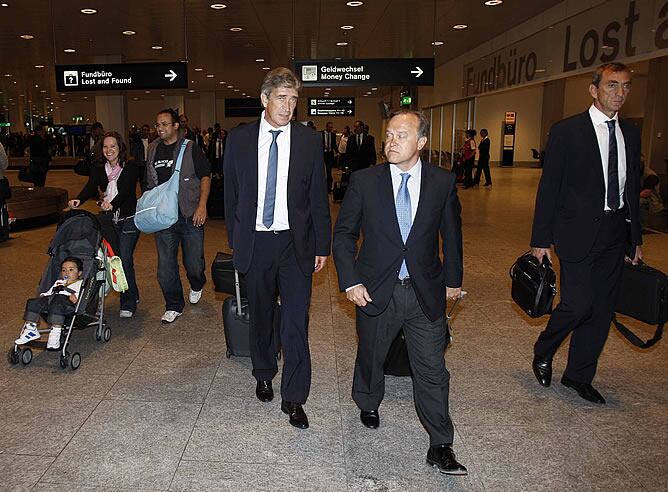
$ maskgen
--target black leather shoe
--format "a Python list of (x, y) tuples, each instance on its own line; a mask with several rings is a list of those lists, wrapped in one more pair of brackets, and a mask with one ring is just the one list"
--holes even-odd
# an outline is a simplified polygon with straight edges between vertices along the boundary
[(591, 402), (598, 404), (605, 404), (606, 402), (600, 393), (589, 383), (584, 383), (575, 381), (571, 379), (566, 376), (562, 376), (561, 383), (565, 386), (574, 389), (578, 394), (582, 398)]
[(289, 416), (289, 421), (291, 425), (297, 428), (302, 429), (307, 429), (309, 426), (308, 418), (306, 414), (303, 409), (302, 404), (284, 401), (282, 401), (281, 406), (282, 411)]
[(433, 467), (438, 469), (441, 473), (451, 475), (467, 475), (468, 473), (467, 468), (458, 462), (450, 444), (444, 444), (444, 445), (430, 446), (427, 456), (426, 462)]
[(380, 422), (378, 410), (365, 411), (363, 409), (360, 413), (360, 420), (367, 428), (374, 429), (379, 427)]
[(259, 400), (263, 402), (269, 402), (273, 400), (274, 394), (272, 386), (272, 382), (269, 380), (267, 381), (258, 381), (256, 388), (256, 395)]
[(549, 387), (551, 383), (552, 373), (552, 360), (539, 358), (538, 356), (534, 356), (532, 364), (533, 371), (535, 376), (538, 381), (542, 386)]

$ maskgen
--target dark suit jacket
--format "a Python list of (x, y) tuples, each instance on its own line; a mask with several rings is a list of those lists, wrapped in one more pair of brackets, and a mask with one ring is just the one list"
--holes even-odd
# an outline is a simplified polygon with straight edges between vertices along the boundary
[(346, 153), (348, 164), (352, 171), (363, 169), (376, 164), (376, 150), (374, 137), (370, 135), (364, 135), (361, 147), (357, 145), (357, 135), (353, 133), (348, 138)]
[[(126, 162), (121, 173), (118, 178), (117, 184), (118, 194), (111, 202), (114, 211), (120, 208), (120, 217), (123, 218), (129, 217), (135, 214), (137, 201), (136, 193), (137, 169), (133, 161)], [(77, 197), (82, 204), (89, 199), (93, 198), (97, 200), (106, 189), (108, 185), (108, 180), (105, 169), (104, 164), (100, 163), (96, 163), (91, 169), (90, 175), (86, 184)]]
[[(537, 195), (531, 242), (532, 247), (548, 247), (553, 243), (559, 258), (569, 261), (580, 261), (590, 252), (599, 229), (604, 208), (605, 184), (599, 148), (594, 127), (587, 111), (556, 123), (550, 130), (542, 174)], [(631, 242), (633, 246), (642, 244), (639, 215), (640, 167), (640, 138), (638, 128), (620, 119), (619, 124), (624, 136), (627, 169), (624, 199), (627, 216), (630, 220)]]
[[(361, 309), (369, 315), (377, 315), (384, 311), (391, 297), (401, 264), (405, 258), (420, 306), (429, 319), (435, 320), (444, 315), (446, 300), (445, 287), (461, 287), (463, 271), (460, 205), (456, 191), (454, 174), (430, 164), (422, 163), (420, 198), (416, 216), (406, 243), (403, 243), (397, 218), (389, 164), (388, 163), (353, 173), (334, 230), (333, 251), (341, 290), (360, 283), (366, 287), (373, 302)], [(439, 258), (439, 232), (443, 242), (444, 264)], [(362, 230), (363, 240), (358, 252), (357, 242)]]
[(478, 146), (479, 160), (482, 161), (489, 161), (490, 155), (490, 138), (486, 138), (480, 141)]
[[(331, 225), (321, 135), (294, 121), (291, 125), (291, 143), (287, 190), (289, 224), (298, 263), (305, 276), (313, 273), (315, 256), (326, 256), (330, 255)], [(229, 245), (233, 250), (234, 267), (243, 273), (248, 272), (253, 254), (258, 198), (258, 140), (260, 121), (257, 121), (231, 129), (226, 139), (226, 148), (224, 156), (225, 216)]]
[(209, 141), (208, 146), (206, 151), (206, 155), (210, 162), (212, 166), (212, 172), (218, 174), (222, 172), (222, 156), (224, 156), (225, 148), (225, 140), (222, 140), (221, 159), (216, 159), (216, 146), (218, 141), (221, 140), (221, 136), (219, 132), (214, 132)]

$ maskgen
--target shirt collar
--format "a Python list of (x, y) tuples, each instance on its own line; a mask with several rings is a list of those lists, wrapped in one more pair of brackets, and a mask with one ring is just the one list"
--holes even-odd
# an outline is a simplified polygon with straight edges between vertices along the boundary
[(606, 124), (606, 122), (612, 119), (618, 121), (618, 111), (611, 119), (605, 114), (598, 109), (593, 103), (589, 109), (589, 113), (591, 118), (594, 125), (599, 125)]
[(269, 124), (265, 118), (265, 111), (263, 111), (261, 115), (260, 122), (260, 133), (267, 133), (272, 130), (280, 130), (283, 132), (287, 132), (290, 127), (290, 122), (286, 125), (281, 127), (275, 128)]
[[(422, 165), (421, 160), (419, 157), (416, 164), (407, 172), (414, 178), (421, 176), (421, 171)], [(390, 164), (390, 169), (392, 176), (401, 179), (400, 175), (406, 171), (401, 171), (398, 166), (394, 164)]]

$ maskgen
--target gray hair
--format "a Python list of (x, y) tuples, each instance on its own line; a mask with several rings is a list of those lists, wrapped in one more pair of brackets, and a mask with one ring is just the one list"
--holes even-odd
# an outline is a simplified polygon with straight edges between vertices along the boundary
[(422, 111), (403, 108), (392, 111), (390, 115), (390, 120), (396, 116), (408, 115), (412, 115), (416, 117), (419, 122), (419, 126), (417, 132), (417, 138), (428, 137), (429, 129), (429, 123), (426, 118)]
[(292, 71), (284, 67), (278, 67), (268, 72), (263, 81), (261, 88), (261, 93), (265, 95), (268, 99), (273, 90), (277, 88), (291, 88), (295, 89), (299, 92), (302, 86), (301, 82)]

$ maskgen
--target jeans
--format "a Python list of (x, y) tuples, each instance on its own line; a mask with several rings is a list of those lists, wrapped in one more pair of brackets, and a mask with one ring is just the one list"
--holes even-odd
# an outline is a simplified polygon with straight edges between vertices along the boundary
[(183, 264), (185, 267), (191, 290), (200, 291), (206, 282), (204, 252), (204, 228), (195, 226), (192, 221), (192, 217), (185, 217), (180, 214), (177, 222), (167, 229), (155, 233), (158, 256), (158, 268), (157, 277), (165, 299), (166, 310), (182, 312), (185, 304), (178, 263), (178, 248), (181, 243)]
[(134, 223), (134, 219), (130, 218), (119, 222), (113, 225), (119, 239), (119, 249), (118, 253), (121, 259), (123, 265), (123, 269), (128, 285), (128, 290), (120, 295), (120, 309), (129, 311), (134, 313), (137, 308), (137, 303), (139, 296), (134, 267), (133, 255), (139, 236), (139, 232)]

